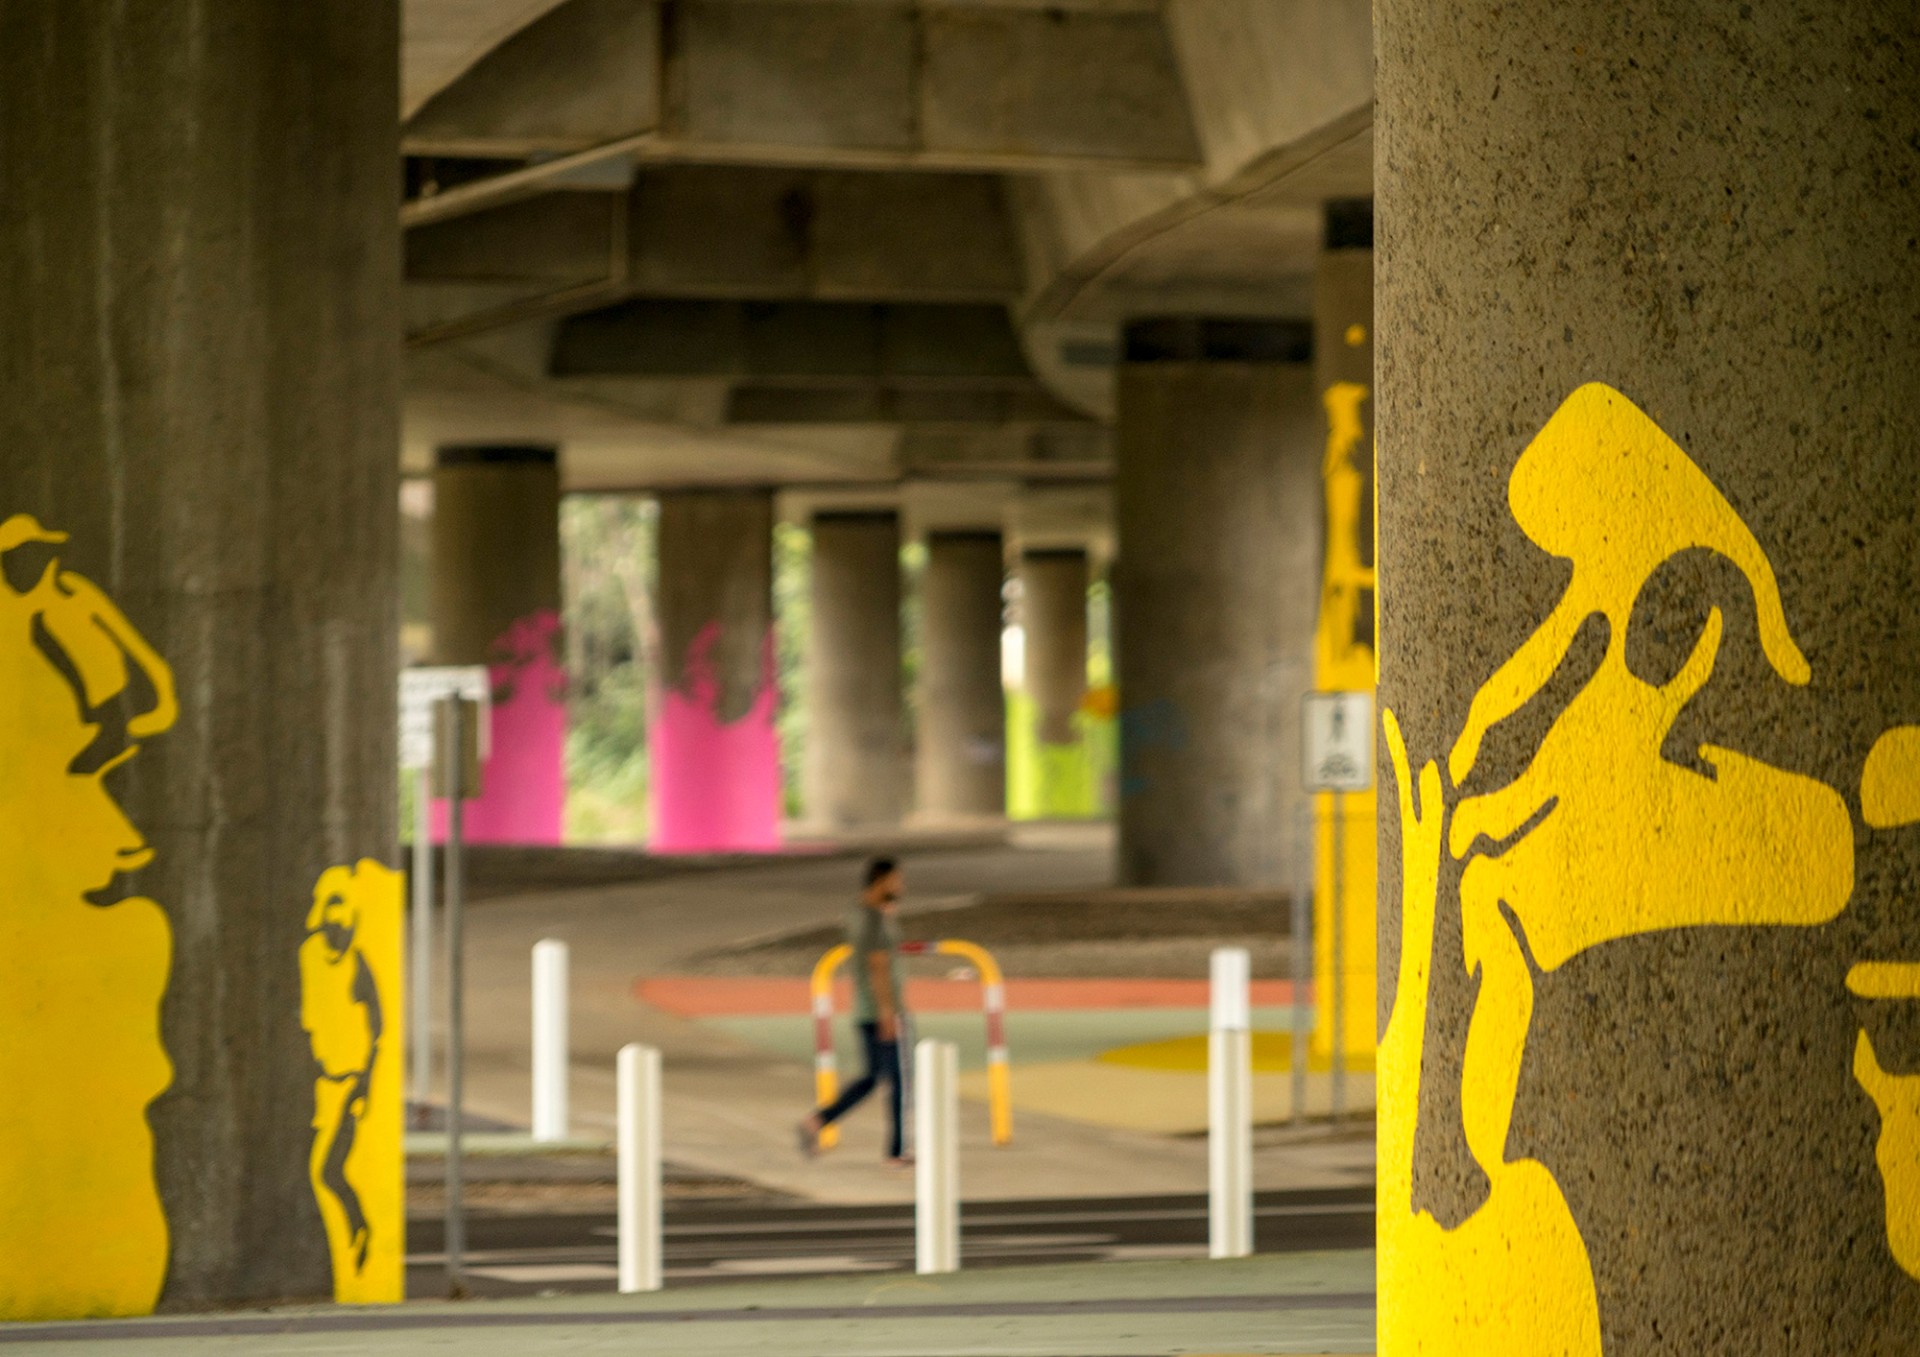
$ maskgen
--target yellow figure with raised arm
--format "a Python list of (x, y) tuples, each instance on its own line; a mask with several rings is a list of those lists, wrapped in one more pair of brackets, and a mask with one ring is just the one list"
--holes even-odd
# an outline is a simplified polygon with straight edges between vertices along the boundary
[(309, 1175), (331, 1250), (336, 1300), (350, 1303), (399, 1302), (404, 1293), (404, 1100), (398, 978), (401, 964), (402, 877), (378, 862), (363, 859), (355, 868), (333, 867), (322, 874), (316, 886), (300, 952), (302, 1018), (318, 1068)]
[[(1889, 1248), (1900, 1268), (1920, 1280), (1920, 1073), (1893, 1073), (1884, 1068), (1867, 1030), (1857, 1036), (1853, 1066), (1854, 1077), (1872, 1099), (1881, 1123), (1875, 1155), (1883, 1183)], [(1871, 749), (1862, 777), (1861, 806), (1864, 821), (1871, 830), (1920, 832), (1920, 727), (1902, 725), (1884, 733)], [(1920, 1001), (1920, 960), (1883, 958), (1858, 962), (1847, 974), (1847, 988), (1855, 997), (1875, 1003), (1913, 1004)], [(1920, 901), (1911, 901), (1909, 908), (1920, 908)]]
[(11, 1320), (141, 1314), (155, 1308), (167, 1269), (169, 1233), (156, 1183), (148, 1107), (170, 1084), (173, 1069), (161, 1040), (160, 1011), (171, 963), (171, 929), (158, 903), (126, 892), (125, 876), (151, 863), (155, 854), (115, 800), (105, 779), (177, 718), (171, 669), (99, 588), (59, 564), (66, 536), (18, 514), (0, 522), (0, 815), (0, 1082), (10, 1093), (0, 1108), (0, 1318)]
[[(1853, 889), (1853, 827), (1845, 799), (1821, 782), (1709, 743), (1692, 750), (1694, 767), (1673, 762), (1662, 752), (1683, 707), (1713, 679), (1724, 619), (1711, 610), (1689, 658), (1665, 684), (1647, 683), (1627, 666), (1628, 621), (1637, 597), (1661, 566), (1683, 552), (1704, 548), (1733, 563), (1752, 588), (1762, 649), (1774, 673), (1790, 684), (1806, 685), (1811, 668), (1791, 636), (1771, 562), (1737, 513), (1688, 456), (1621, 393), (1596, 383), (1574, 391), (1521, 455), (1508, 486), (1514, 520), (1537, 546), (1572, 565), (1571, 581), (1548, 617), (1479, 690), (1447, 759), (1448, 786), (1431, 760), (1414, 769), (1392, 712), (1384, 725), (1399, 789), (1403, 856), (1403, 965), (1380, 1065), (1380, 1266), (1383, 1357), (1417, 1353), (1599, 1354), (1599, 1309), (1586, 1248), (1559, 1186), (1542, 1163), (1509, 1159), (1507, 1144), (1534, 1005), (1534, 974), (1553, 971), (1593, 945), (1638, 934), (1703, 925), (1813, 926), (1843, 912)], [(1443, 853), (1457, 863), (1465, 971), (1479, 976), (1462, 1057), (1460, 1109), (1469, 1150), (1491, 1185), (1481, 1206), (1453, 1230), (1413, 1206), (1413, 1147)], [(1591, 617), (1605, 620), (1605, 651), (1598, 668), (1558, 714), (1521, 774), (1506, 786), (1462, 797), (1488, 732), (1544, 691)]]

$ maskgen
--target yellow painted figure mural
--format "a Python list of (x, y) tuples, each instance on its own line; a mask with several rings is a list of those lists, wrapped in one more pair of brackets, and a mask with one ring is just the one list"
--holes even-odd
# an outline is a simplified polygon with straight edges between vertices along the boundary
[[(1857, 1036), (1853, 1069), (1855, 1078), (1872, 1099), (1881, 1122), (1876, 1157), (1884, 1189), (1890, 1250), (1902, 1270), (1920, 1280), (1920, 1075), (1890, 1073), (1883, 1068), (1865, 1029)], [(1905, 726), (1888, 731), (1875, 741), (1862, 776), (1861, 813), (1869, 828), (1885, 831), (1908, 830), (1920, 825), (1920, 727)], [(1905, 960), (1867, 960), (1851, 967), (1846, 987), (1855, 997), (1877, 1003), (1910, 1004), (1920, 1002), (1920, 964)]]
[[(1732, 507), (1672, 439), (1620, 393), (1595, 383), (1572, 394), (1521, 455), (1507, 488), (1514, 520), (1533, 543), (1571, 566), (1571, 578), (1553, 611), (1480, 688), (1445, 762), (1413, 766), (1393, 712), (1382, 719), (1398, 787), (1402, 861), (1402, 958), (1391, 1020), (1380, 1051), (1379, 1212), (1382, 1355), (1600, 1353), (1599, 1307), (1586, 1248), (1559, 1184), (1541, 1162), (1509, 1158), (1508, 1139), (1534, 1007), (1534, 981), (1604, 941), (1704, 925), (1807, 927), (1831, 921), (1845, 909), (1854, 886), (1853, 823), (1845, 798), (1824, 783), (1706, 742), (1677, 752), (1667, 746), (1681, 710), (1714, 674), (1726, 619), (1711, 609), (1689, 657), (1665, 683), (1646, 682), (1627, 665), (1628, 616), (1657, 569), (1684, 551), (1705, 550), (1733, 564), (1751, 588), (1765, 663), (1787, 684), (1807, 685), (1811, 672), (1789, 629), (1771, 561)], [(1459, 1104), (1468, 1150), (1489, 1181), (1484, 1201), (1452, 1229), (1414, 1207), (1413, 1162), (1431, 975), (1443, 963), (1477, 977), (1461, 1063)], [(1488, 733), (1540, 695), (1561, 670), (1585, 623), (1604, 619), (1605, 652), (1597, 669), (1554, 719), (1521, 775), (1504, 787), (1463, 796)], [(1875, 1083), (1870, 1047), (1861, 1046), (1860, 1080), (1890, 1113), (1883, 1145), (1913, 1146), (1915, 1099)], [(1456, 879), (1464, 956), (1437, 959), (1435, 916), (1445, 880)]]
[[(1315, 652), (1315, 688), (1324, 691), (1374, 691), (1377, 682), (1374, 634), (1375, 572), (1368, 547), (1373, 535), (1372, 496), (1368, 487), (1373, 453), (1364, 412), (1371, 393), (1365, 384), (1337, 380), (1322, 393), (1329, 433), (1323, 466), (1325, 550)], [(1343, 910), (1344, 1012), (1337, 1025), (1349, 1067), (1370, 1068), (1374, 1057), (1376, 1000), (1377, 792), (1370, 790), (1338, 797), (1343, 823), (1341, 890)], [(1332, 898), (1335, 796), (1323, 792), (1316, 796), (1314, 963), (1316, 1016), (1312, 1052), (1318, 1060), (1328, 1058), (1334, 1045)], [(1344, 336), (1350, 348), (1366, 344), (1366, 328), (1355, 325)]]
[(59, 566), (65, 536), (19, 514), (0, 527), (0, 893), (0, 1031), (0, 1083), (12, 1092), (0, 1107), (0, 1319), (142, 1314), (154, 1308), (164, 1279), (170, 1239), (155, 1181), (148, 1105), (168, 1087), (173, 1073), (160, 1036), (160, 1007), (170, 973), (171, 935), (163, 910), (151, 899), (119, 896), (122, 876), (149, 864), (154, 853), (120, 808), (104, 780), (174, 722), (177, 712), (171, 670), (99, 588)]
[(302, 1018), (318, 1068), (309, 1174), (331, 1250), (336, 1300), (350, 1303), (399, 1302), (404, 1292), (403, 1086), (400, 988), (403, 879), (378, 862), (364, 860), (356, 867), (327, 869), (316, 885), (300, 955)]

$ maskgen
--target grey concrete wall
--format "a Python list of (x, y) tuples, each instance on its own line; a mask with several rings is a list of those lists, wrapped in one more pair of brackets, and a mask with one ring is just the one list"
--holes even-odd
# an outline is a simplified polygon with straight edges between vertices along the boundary
[(1312, 685), (1311, 661), (1319, 579), (1321, 421), (1306, 340), (1286, 328), (1301, 361), (1220, 361), (1211, 342), (1143, 348), (1133, 340), (1119, 379), (1116, 491), (1118, 554), (1114, 568), (1116, 665), (1121, 705), (1120, 868), (1123, 881), (1144, 885), (1251, 885), (1289, 882), (1294, 817), (1302, 802), (1297, 744), (1300, 698)]
[(441, 448), (434, 477), (434, 512), (431, 528), (431, 614), (435, 664), (476, 665), (498, 658), (495, 646), (513, 624), (538, 613), (557, 613), (561, 606), (559, 523), (559, 478), (556, 451), (550, 447), (504, 445)]
[(920, 585), (922, 613), (916, 758), (917, 809), (928, 816), (1001, 816), (1006, 810), (1006, 718), (1001, 663), (1005, 569), (1003, 537), (998, 531), (936, 531), (928, 534), (926, 562)]
[(808, 748), (805, 757), (805, 812), (807, 820), (838, 829), (889, 825), (900, 821), (909, 789), (903, 733), (898, 515), (890, 511), (819, 513), (813, 520)]
[(1088, 596), (1090, 573), (1088, 553), (1082, 549), (1057, 548), (1024, 551), (1021, 562), (1025, 687), (1034, 703), (1038, 738), (1044, 743), (1073, 744), (1080, 740), (1074, 722), (1088, 690)]
[[(1565, 1352), (1897, 1352), (1920, 1330), (1913, 1145), (1920, 1046), (1913, 1001), (1857, 994), (1859, 962), (1887, 961), (1908, 986), (1920, 954), (1920, 831), (1864, 816), (1863, 770), (1889, 727), (1920, 723), (1920, 603), (1916, 603), (1920, 340), (1920, 49), (1908, 7), (1853, 1), (1702, 7), (1677, 0), (1587, 0), (1518, 12), (1493, 0), (1381, 0), (1379, 23), (1381, 697), (1404, 731), (1409, 780), (1430, 769), (1418, 799), (1383, 820), (1380, 866), (1406, 959), (1381, 1062), (1381, 1101), (1410, 1111), (1382, 1128), (1381, 1214), (1382, 1357), (1457, 1345), (1524, 1351), (1530, 1334)], [(1920, 773), (1909, 760), (1890, 781), (1910, 797)]]
[(27, 0), (0, 9), (0, 418), (0, 517), (25, 512), (70, 535), (62, 565), (99, 583), (172, 668), (181, 700), (177, 722), (116, 776), (112, 791), (158, 855), (133, 881), (163, 907), (172, 929), (172, 970), (160, 1024), (173, 1082), (151, 1111), (158, 1182), (172, 1241), (163, 1304), (173, 1307), (331, 1293), (328, 1250), (308, 1176), (315, 1066), (301, 1022), (300, 950), (317, 877), (330, 865), (394, 858), (398, 343), (397, 3), (305, 4), (237, 0), (212, 14), (192, 6)]

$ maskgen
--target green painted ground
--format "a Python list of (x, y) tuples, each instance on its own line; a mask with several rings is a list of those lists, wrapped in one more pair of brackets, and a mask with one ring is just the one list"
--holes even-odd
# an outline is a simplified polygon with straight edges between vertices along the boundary
[[(1208, 1010), (1195, 1009), (1103, 1009), (1012, 1012), (1006, 1016), (1010, 1058), (1015, 1065), (1091, 1059), (1117, 1048), (1206, 1034)], [(813, 1051), (813, 1025), (805, 1015), (705, 1018), (746, 1043), (774, 1054), (810, 1063)], [(956, 1042), (963, 1068), (981, 1068), (985, 1061), (984, 1021), (978, 1014), (936, 1013), (915, 1018), (916, 1035)], [(862, 1067), (859, 1042), (850, 1024), (842, 1020), (835, 1025), (837, 1061), (844, 1075)], [(1253, 1011), (1255, 1027), (1267, 1032), (1291, 1031), (1293, 1009), (1261, 1007)]]

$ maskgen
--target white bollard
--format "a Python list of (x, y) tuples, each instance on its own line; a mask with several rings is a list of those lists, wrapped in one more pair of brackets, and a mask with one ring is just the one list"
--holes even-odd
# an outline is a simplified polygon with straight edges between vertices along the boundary
[(661, 1119), (661, 1056), (658, 1049), (631, 1043), (617, 1053), (617, 1143), (618, 1287), (621, 1294), (656, 1290), (663, 1286), (663, 1250)]
[(550, 939), (537, 942), (532, 951), (532, 1131), (534, 1141), (550, 1143), (565, 1140), (568, 1133), (569, 1032), (568, 1027), (568, 987), (569, 951), (566, 943)]
[(1209, 1040), (1209, 1255), (1217, 1259), (1249, 1256), (1253, 1250), (1252, 1131), (1250, 956), (1244, 948), (1215, 949), (1211, 958), (1211, 1028)]
[(957, 1047), (951, 1042), (925, 1038), (916, 1045), (914, 1059), (916, 1215), (916, 1271), (921, 1274), (956, 1272), (960, 1264), (959, 1132), (957, 1088), (958, 1078)]

